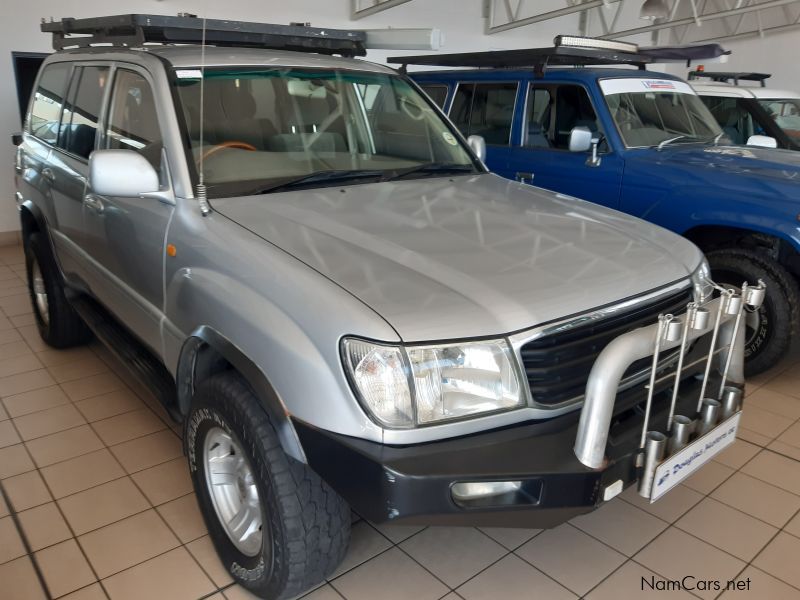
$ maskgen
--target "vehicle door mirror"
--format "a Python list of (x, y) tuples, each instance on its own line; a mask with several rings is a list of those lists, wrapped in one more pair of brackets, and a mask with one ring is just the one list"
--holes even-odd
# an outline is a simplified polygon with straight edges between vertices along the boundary
[(774, 137), (759, 135), (753, 135), (748, 138), (747, 143), (748, 146), (751, 146), (767, 148), (778, 148), (777, 141)]
[(571, 129), (569, 140), (569, 150), (572, 152), (588, 152), (592, 147), (592, 143), (593, 139), (591, 130), (587, 127), (583, 126), (578, 126)]
[(482, 136), (474, 135), (470, 135), (467, 140), (468, 144), (473, 151), (482, 162), (485, 162), (486, 158), (486, 144), (485, 140)]
[(167, 201), (168, 192), (160, 191), (159, 175), (153, 166), (140, 154), (132, 150), (107, 149), (94, 151), (90, 156), (89, 163), (89, 184), (91, 192), (102, 196), (132, 198), (137, 197), (146, 198), (151, 197)]

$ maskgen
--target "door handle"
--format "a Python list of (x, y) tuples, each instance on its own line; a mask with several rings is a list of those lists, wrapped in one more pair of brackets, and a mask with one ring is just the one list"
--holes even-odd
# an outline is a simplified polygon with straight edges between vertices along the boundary
[(84, 197), (84, 205), (90, 210), (98, 214), (103, 213), (104, 209), (104, 205), (101, 199), (93, 194), (86, 194)]
[(41, 176), (50, 183), (53, 183), (55, 180), (55, 175), (53, 171), (50, 167), (44, 167), (41, 172)]
[(534, 173), (530, 172), (516, 172), (516, 180), (523, 183), (532, 182), (534, 178)]

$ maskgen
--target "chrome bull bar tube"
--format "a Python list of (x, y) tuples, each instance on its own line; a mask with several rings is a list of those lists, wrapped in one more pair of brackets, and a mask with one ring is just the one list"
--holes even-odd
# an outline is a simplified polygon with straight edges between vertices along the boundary
[[(575, 455), (581, 463), (590, 468), (597, 469), (604, 466), (607, 441), (615, 403), (621, 379), (631, 364), (638, 360), (652, 356), (657, 345), (661, 353), (683, 344), (683, 334), (676, 339), (663, 339), (663, 320), (653, 324), (619, 336), (610, 342), (597, 358), (588, 377), (584, 402), (581, 412), (574, 449)], [(713, 331), (717, 333), (714, 346), (721, 351), (717, 354), (720, 368), (727, 365), (727, 380), (734, 385), (744, 385), (743, 361), (744, 329), (734, 330), (735, 315), (725, 314), (720, 305), (726, 300), (724, 296), (704, 303), (704, 307), (712, 314), (720, 314), (720, 325), (690, 328), (687, 333), (687, 343)]]

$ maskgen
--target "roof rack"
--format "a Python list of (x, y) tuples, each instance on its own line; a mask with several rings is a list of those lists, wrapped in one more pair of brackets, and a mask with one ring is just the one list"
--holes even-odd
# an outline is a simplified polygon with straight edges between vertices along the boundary
[(655, 62), (681, 62), (686, 61), (688, 68), (693, 60), (709, 60), (724, 57), (730, 55), (731, 51), (724, 49), (721, 45), (714, 43), (709, 44), (673, 46), (659, 46), (640, 48), (639, 52), (652, 57)]
[(86, 47), (98, 44), (109, 44), (117, 46), (141, 46), (147, 43), (178, 44), (202, 44), (204, 39), (208, 45), (239, 47), (251, 47), (334, 54), (350, 57), (365, 55), (367, 34), (363, 31), (316, 28), (302, 25), (285, 25), (199, 18), (195, 15), (181, 14), (174, 16), (139, 14), (125, 14), (110, 16), (78, 19), (66, 18), (59, 21), (42, 22), (40, 31), (53, 33), (53, 49), (58, 50), (71, 47)]
[(749, 72), (708, 72), (701, 69), (689, 72), (688, 77), (689, 80), (695, 80), (699, 78), (708, 78), (715, 82), (726, 83), (733, 81), (734, 85), (739, 85), (739, 81), (752, 81), (759, 82), (761, 87), (766, 87), (765, 80), (770, 78), (772, 74)]

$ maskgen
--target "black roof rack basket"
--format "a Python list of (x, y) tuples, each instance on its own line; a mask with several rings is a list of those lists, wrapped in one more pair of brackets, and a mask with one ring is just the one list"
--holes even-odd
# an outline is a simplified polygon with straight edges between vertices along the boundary
[(750, 81), (759, 82), (761, 87), (766, 87), (765, 81), (771, 77), (771, 74), (750, 72), (712, 72), (701, 70), (689, 71), (688, 80), (696, 80), (700, 78), (706, 78), (718, 83), (727, 83), (732, 81), (735, 85), (739, 85), (739, 81)]
[(205, 25), (205, 43), (209, 45), (237, 47), (249, 47), (336, 54), (349, 57), (366, 55), (366, 32), (358, 31), (318, 28), (299, 25), (283, 25), (214, 19), (204, 19), (191, 15), (168, 16), (141, 14), (127, 14), (83, 19), (65, 18), (59, 21), (42, 22), (41, 31), (53, 34), (53, 48), (57, 50), (72, 47), (85, 47), (97, 44), (108, 44), (120, 46), (141, 46), (147, 43), (178, 44), (203, 44), (203, 30)]

